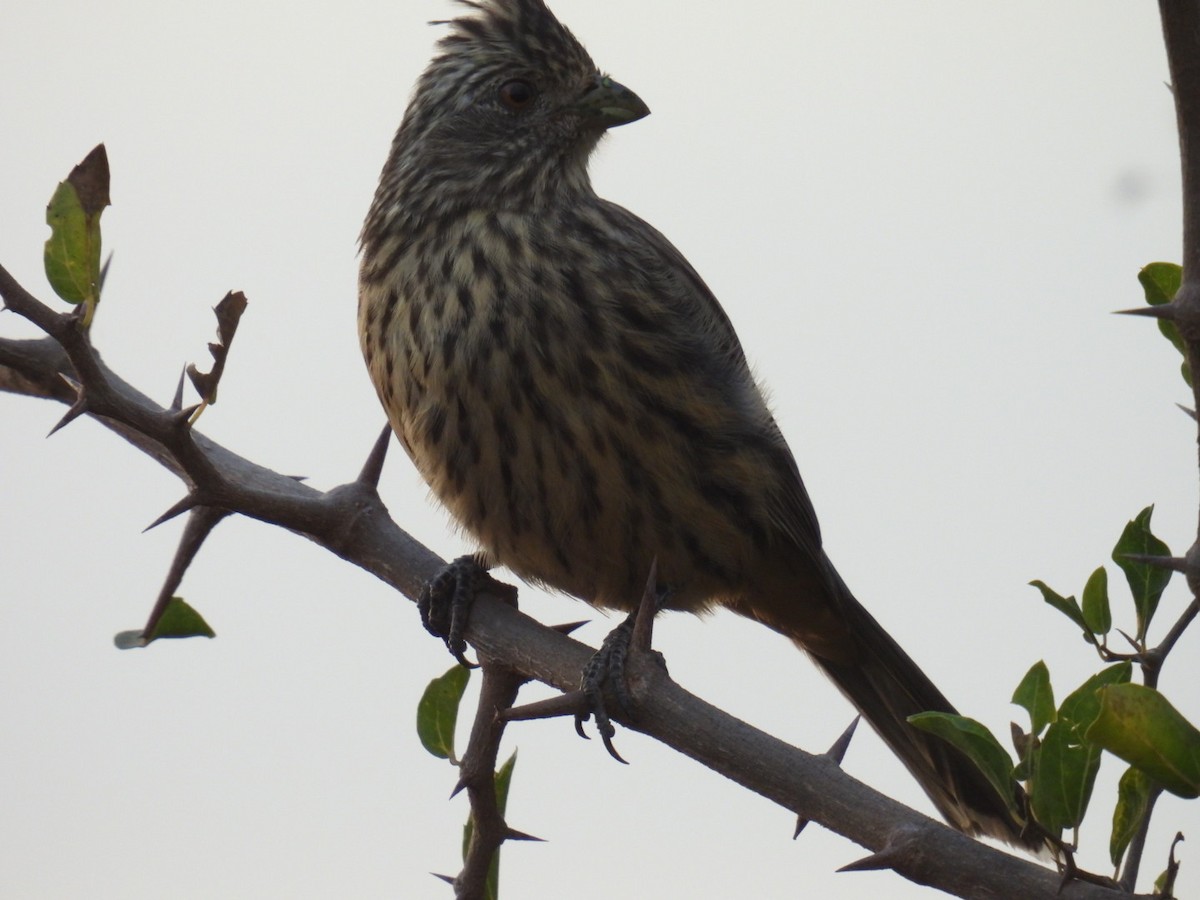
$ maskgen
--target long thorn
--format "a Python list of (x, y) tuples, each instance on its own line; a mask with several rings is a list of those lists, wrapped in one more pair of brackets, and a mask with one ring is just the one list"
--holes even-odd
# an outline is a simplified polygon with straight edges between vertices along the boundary
[(504, 836), (504, 840), (544, 842), (546, 841), (539, 837), (525, 833), (515, 829), (506, 826)]
[(1174, 320), (1176, 313), (1175, 307), (1170, 303), (1165, 304), (1121, 310), (1114, 311), (1114, 314), (1138, 316), (1169, 320)]
[(97, 294), (102, 295), (103, 290), (112, 261), (114, 252), (110, 251), (100, 270), (97, 285)]
[(589, 620), (583, 620), (579, 621), (548, 626), (550, 629), (558, 632), (564, 635), (569, 635), (584, 625), (589, 624)]
[(176, 389), (170, 409), (171, 412), (177, 413), (181, 412), (183, 404), (183, 394), (185, 381), (186, 367), (180, 373)]
[(359, 483), (377, 487), (380, 479), (392, 432), (389, 424), (383, 430), (375, 442), (357, 479)]
[(165, 512), (143, 529), (143, 534), (176, 517), (182, 513), (187, 512), (199, 505), (199, 500), (194, 494), (189, 494), (173, 505)]
[(896, 864), (903, 860), (907, 845), (912, 841), (903, 839), (896, 840), (894, 834), (880, 850), (865, 857), (841, 867), (837, 872), (870, 871), (895, 868)]
[(642, 597), (638, 607), (632, 635), (630, 641), (630, 647), (637, 651), (649, 652), (652, 646), (653, 630), (653, 623), (658, 610), (657, 571), (657, 557), (653, 557), (651, 563), (646, 583)]
[(846, 752), (854, 735), (861, 718), (861, 716), (856, 716), (850, 724), (838, 738), (826, 753), (825, 755), (831, 759), (840, 766)]
[(581, 691), (574, 691), (502, 710), (497, 713), (500, 720), (505, 722), (579, 715), (590, 711), (587, 692)]
[(67, 411), (54, 427), (47, 433), (46, 438), (50, 437), (85, 413), (89, 411), (89, 406), (85, 397), (80, 397)]

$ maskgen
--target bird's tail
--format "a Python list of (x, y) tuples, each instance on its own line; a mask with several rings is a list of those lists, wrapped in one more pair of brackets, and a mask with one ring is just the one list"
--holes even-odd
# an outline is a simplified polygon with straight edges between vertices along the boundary
[(789, 637), (816, 662), (860, 712), (913, 775), (948, 823), (967, 834), (991, 836), (1015, 845), (1038, 849), (1041, 841), (1011, 811), (1024, 807), (1023, 793), (1014, 780), (1010, 798), (1004, 798), (971, 760), (949, 743), (908, 723), (908, 717), (926, 711), (957, 713), (953, 706), (899, 645), (856, 600), (827, 559), (822, 559), (823, 570), (818, 578), (800, 579), (799, 590), (794, 576), (787, 587), (734, 607)]

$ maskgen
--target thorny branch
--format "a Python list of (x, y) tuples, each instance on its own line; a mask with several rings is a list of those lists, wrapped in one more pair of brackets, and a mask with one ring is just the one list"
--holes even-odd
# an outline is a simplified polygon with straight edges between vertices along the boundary
[[(57, 314), (29, 294), (0, 266), (0, 293), (8, 308), (40, 326), (49, 337), (32, 341), (0, 338), (0, 388), (86, 407), (86, 412), (184, 479), (189, 500), (176, 506), (207, 506), (255, 518), (300, 534), (380, 578), (412, 600), (445, 563), (400, 529), (388, 514), (375, 489), (386, 441), (381, 438), (357, 479), (323, 492), (246, 460), (189, 427), (183, 411), (161, 408), (106, 367), (73, 316)], [(649, 654), (639, 653), (629, 659), (629, 689), (636, 722), (617, 712), (617, 720), (659, 740), (755, 792), (870, 849), (872, 864), (889, 865), (905, 877), (965, 898), (1005, 896), (1087, 898), (1129, 897), (1126, 893), (1096, 885), (1073, 883), (1060, 893), (1057, 873), (966, 837), (894, 801), (846, 775), (830, 757), (810, 755), (749, 726), (681, 689)], [(574, 692), (592, 650), (557, 630), (540, 625), (500, 599), (481, 596), (473, 609), (466, 637), (489, 667), (504, 673), (489, 705), (494, 711), (512, 704), (506, 693), (522, 680), (535, 679), (564, 692)], [(494, 761), (496, 725), (480, 725), (481, 759)], [(518, 836), (499, 825), (480, 840), (491, 843)], [(495, 712), (480, 712), (481, 721), (493, 722)]]

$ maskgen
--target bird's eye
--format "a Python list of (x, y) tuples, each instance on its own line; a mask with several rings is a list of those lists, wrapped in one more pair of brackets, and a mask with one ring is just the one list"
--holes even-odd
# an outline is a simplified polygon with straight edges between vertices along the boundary
[(500, 87), (498, 96), (501, 104), (510, 110), (518, 112), (525, 110), (532, 104), (537, 95), (537, 90), (530, 82), (523, 80), (512, 80), (505, 83)]

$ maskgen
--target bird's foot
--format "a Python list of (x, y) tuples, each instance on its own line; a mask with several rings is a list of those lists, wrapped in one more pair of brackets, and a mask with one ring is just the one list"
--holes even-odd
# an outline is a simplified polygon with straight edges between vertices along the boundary
[(632, 718), (632, 704), (625, 672), (625, 664), (630, 647), (636, 613), (630, 615), (606, 636), (599, 649), (589, 660), (582, 671), (580, 688), (587, 697), (588, 711), (577, 713), (575, 717), (576, 732), (582, 737), (587, 737), (583, 727), (584, 723), (594, 715), (598, 732), (608, 752), (618, 761), (625, 762), (615, 749), (612, 743), (615, 730), (608, 713), (605, 697), (605, 688), (610, 686), (623, 714)]
[(424, 628), (432, 634), (443, 639), (448, 649), (461, 665), (469, 668), (476, 667), (465, 658), (466, 642), (464, 636), (472, 605), (478, 593), (486, 591), (503, 598), (510, 598), (515, 605), (516, 592), (514, 588), (499, 582), (490, 575), (480, 556), (466, 555), (453, 560), (425, 585), (418, 600), (418, 608)]
[(653, 568), (641, 604), (620, 624), (607, 635), (598, 651), (590, 658), (581, 675), (581, 691), (586, 695), (588, 710), (575, 715), (575, 727), (580, 736), (587, 737), (582, 725), (591, 717), (595, 717), (597, 730), (608, 752), (618, 761), (625, 762), (616, 751), (612, 743), (615, 732), (606, 703), (606, 687), (616, 700), (622, 714), (629, 719), (636, 718), (626, 671), (626, 663), (630, 653), (646, 653), (652, 655), (657, 663), (665, 669), (663, 657), (651, 648), (652, 627), (653, 619), (666, 603), (669, 591), (656, 585)]

